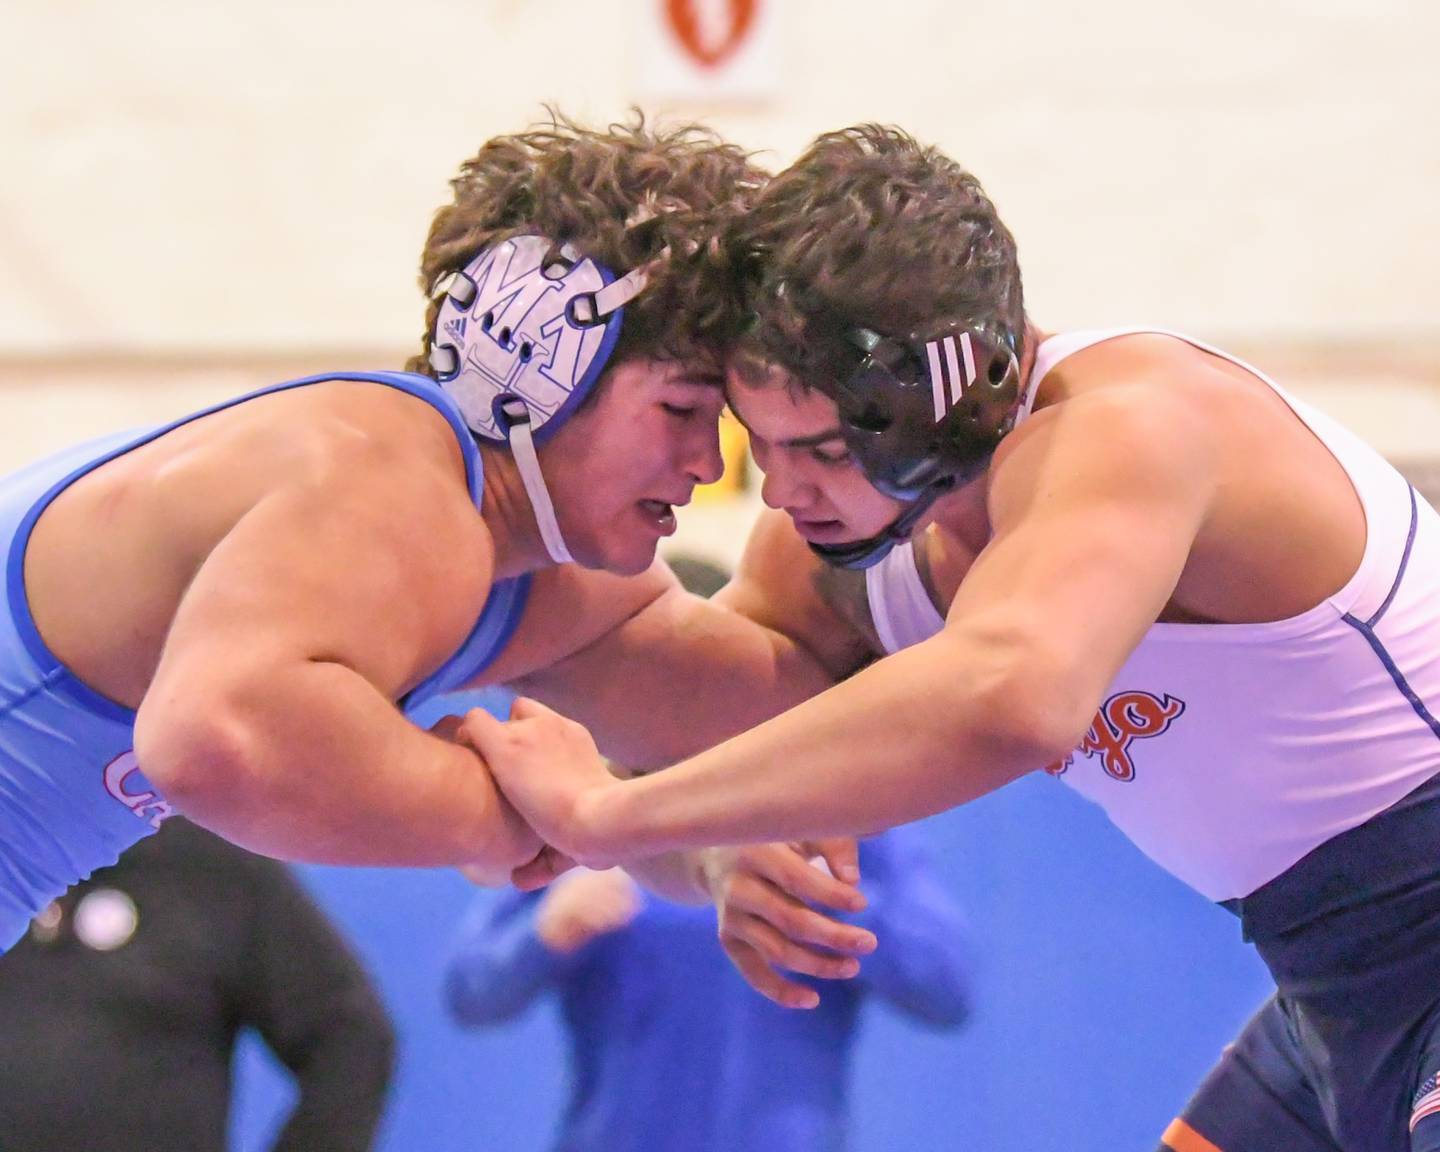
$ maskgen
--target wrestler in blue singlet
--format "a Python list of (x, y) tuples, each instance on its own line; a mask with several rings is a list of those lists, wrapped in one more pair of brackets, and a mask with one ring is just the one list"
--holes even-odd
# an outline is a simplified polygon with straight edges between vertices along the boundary
[[(113, 459), (199, 417), (268, 393), (335, 379), (384, 384), (426, 400), (448, 418), (462, 449), (470, 492), (477, 510), (481, 505), (483, 468), (478, 449), (454, 401), (429, 378), (405, 373), (348, 373), (310, 377), (280, 384), (223, 403), (152, 430), (116, 434), (63, 451), (0, 480), (0, 540), (7, 541), (6, 600), (0, 615), (0, 952), (22, 935), (31, 917), (74, 882), (115, 861), (126, 847), (152, 832), (172, 810), (146, 779), (132, 752), (135, 713), (87, 687), (50, 652), (31, 619), (24, 582), (25, 549), (34, 524), (52, 500), (76, 480)], [(496, 584), (473, 631), (459, 651), (401, 703), (407, 710), (438, 694), (459, 688), (495, 659), (519, 622), (528, 589), (528, 576)]]

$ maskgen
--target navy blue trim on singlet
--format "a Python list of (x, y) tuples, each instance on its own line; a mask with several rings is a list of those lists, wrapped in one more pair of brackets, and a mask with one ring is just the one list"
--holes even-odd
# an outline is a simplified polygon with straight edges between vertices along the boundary
[(1440, 739), (1440, 722), (1429, 711), (1425, 704), (1414, 691), (1378, 637), (1370, 626), (1347, 615), (1343, 618), (1361, 634), (1376, 654), (1391, 677), (1397, 688), (1436, 737)]
[(1410, 520), (1406, 542), (1396, 576), (1388, 593), (1382, 604), (1365, 624), (1373, 628), (1378, 623), (1390, 606), (1399, 588), (1407, 569), (1418, 528), (1418, 500), (1416, 490), (1411, 485), (1409, 489), (1410, 501)]
[[(76, 467), (49, 488), (25, 514), (12, 541), (6, 565), (6, 593), (13, 620), (29, 654), (45, 670), (65, 667), (45, 643), (32, 619), (24, 586), (24, 558), (34, 526), (45, 510), (70, 485), (97, 468), (191, 422), (263, 396), (317, 383), (350, 381), (388, 385), (427, 402), (450, 423), (462, 452), (469, 494), (478, 513), (483, 498), (483, 463), (473, 437), (454, 401), (430, 378), (404, 372), (338, 372), (314, 375), (273, 385), (234, 397), (152, 429)], [(528, 576), (494, 585), (477, 624), (461, 647), (421, 687), (442, 679), (447, 683), (460, 671), (462, 682), (475, 676), (496, 658), (516, 628), (528, 594)], [(50, 686), (91, 712), (105, 718), (133, 724), (136, 711), (100, 694), (68, 672)], [(481, 649), (487, 640), (492, 646), (487, 652)]]
[(526, 575), (496, 583), (492, 588), (474, 629), (459, 650), (437, 671), (401, 699), (399, 705), (405, 712), (436, 696), (462, 689), (493, 663), (507, 645), (522, 617), (530, 589), (531, 577)]
[(1342, 619), (1360, 633), (1378, 657), (1397, 688), (1436, 737), (1440, 739), (1440, 723), (1415, 692), (1376, 633), (1375, 628), (1392, 603), (1407, 569), (1418, 526), (1418, 505), (1416, 491), (1410, 486), (1411, 519), (1406, 543), (1396, 577), (1382, 605), (1368, 620), (1362, 621), (1347, 612)]

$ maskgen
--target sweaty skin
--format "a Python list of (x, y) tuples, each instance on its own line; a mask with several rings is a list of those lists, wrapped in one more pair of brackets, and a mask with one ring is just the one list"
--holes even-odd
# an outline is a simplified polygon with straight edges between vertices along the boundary
[[(1272, 390), (1241, 368), (1168, 336), (1132, 335), (1099, 344), (1064, 361), (1042, 384), (1035, 413), (1004, 442), (986, 475), (936, 505), (935, 532), (958, 555), (977, 548), (974, 565), (935, 569), (931, 577), (947, 623), (939, 636), (875, 663), (781, 716), (657, 775), (615, 782), (594, 758), (582, 731), (540, 708), (526, 705), (509, 726), (472, 716), (466, 729), (489, 760), (506, 793), (557, 851), (595, 866), (687, 846), (864, 833), (944, 810), (1062, 758), (1076, 745), (1119, 668), (1153, 622), (1249, 623), (1282, 619), (1305, 611), (1342, 587), (1359, 564), (1366, 540), (1363, 510), (1343, 468)], [(766, 447), (806, 433), (781, 392), (745, 394), (732, 385), (730, 401)], [(770, 454), (789, 488), (807, 480), (788, 454)]]
[[(95, 469), (56, 498), (37, 522), (24, 561), (32, 614), (46, 643), (80, 679), (108, 698), (137, 709), (135, 750), (151, 781), (183, 811), (246, 847), (284, 857), (339, 863), (422, 865), (467, 864), (502, 875), (533, 856), (541, 844), (497, 793), (482, 760), (453, 726), (426, 734), (403, 718), (394, 703), (448, 658), (467, 636), (495, 580), (540, 567), (541, 548), (513, 467), (504, 453), (486, 452), (483, 516), (473, 507), (455, 431), (431, 404), (384, 385), (338, 379), (259, 397), (194, 421)], [(766, 717), (771, 706), (744, 705), (676, 730), (665, 707), (701, 685), (722, 699), (794, 701), (823, 683), (809, 655), (790, 641), (684, 594), (652, 555), (661, 531), (642, 501), (682, 502), (720, 467), (716, 427), (722, 397), (714, 382), (644, 362), (616, 367), (616, 382), (573, 418), (574, 439), (610, 445), (609, 455), (578, 448), (555, 467), (557, 491), (584, 481), (583, 496), (561, 508), (578, 554), (630, 576), (572, 566), (537, 570), (522, 627), (483, 682), (515, 681), (564, 706), (580, 695), (594, 702), (597, 735), (635, 762), (678, 759)], [(622, 707), (613, 669), (636, 652), (653, 656), (627, 683), (658, 701), (655, 711)]]

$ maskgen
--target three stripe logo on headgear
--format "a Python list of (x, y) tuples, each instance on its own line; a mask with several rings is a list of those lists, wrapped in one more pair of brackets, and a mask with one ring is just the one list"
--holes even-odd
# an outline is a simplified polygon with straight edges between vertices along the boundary
[[(966, 389), (975, 383), (977, 373), (971, 335), (965, 331), (958, 336), (952, 335), (925, 343), (934, 407), (934, 418), (937, 423), (943, 420), (949, 407), (959, 403)], [(963, 375), (961, 366), (963, 358)]]

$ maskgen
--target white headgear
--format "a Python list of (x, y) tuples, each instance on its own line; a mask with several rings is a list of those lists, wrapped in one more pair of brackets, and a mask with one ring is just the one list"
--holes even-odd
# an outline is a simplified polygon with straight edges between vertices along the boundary
[(536, 456), (535, 445), (554, 433), (598, 381), (620, 334), (624, 305), (642, 290), (647, 279), (643, 266), (618, 279), (606, 268), (581, 255), (568, 244), (556, 244), (538, 235), (514, 237), (481, 252), (445, 285), (429, 360), (439, 383), (454, 398), (469, 427), (479, 438), (511, 447), (548, 553), (559, 564), (570, 560)]

